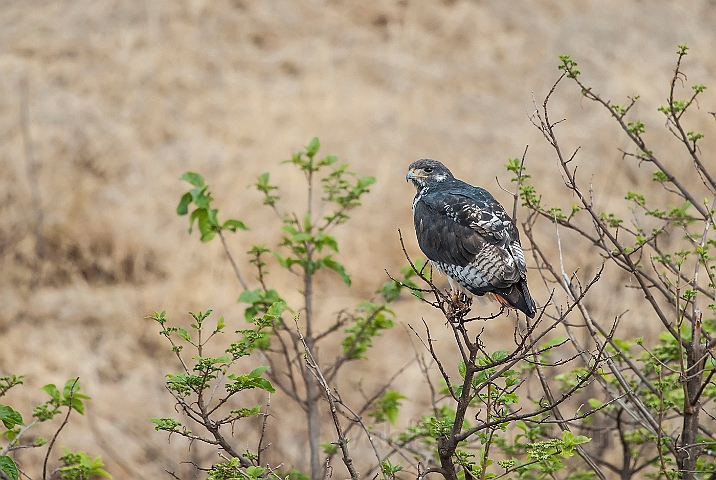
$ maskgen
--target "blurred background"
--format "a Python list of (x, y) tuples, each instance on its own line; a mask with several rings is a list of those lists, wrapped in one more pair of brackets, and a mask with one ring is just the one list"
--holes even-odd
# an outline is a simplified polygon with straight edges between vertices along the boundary
[[(175, 206), (188, 185), (178, 178), (188, 169), (203, 174), (224, 217), (242, 219), (252, 230), (229, 235), (229, 244), (246, 278), (254, 279), (244, 252), (255, 242), (275, 246), (280, 240), (279, 223), (250, 184), (266, 170), (281, 187), (286, 210), (303, 199), (303, 178), (281, 162), (318, 135), (323, 154), (335, 154), (360, 175), (375, 175), (377, 182), (347, 225), (337, 230), (341, 260), (353, 276), (353, 289), (343, 288), (333, 273), (319, 275), (318, 316), (328, 326), (337, 312), (365, 300), (405, 262), (396, 233), (401, 228), (411, 255), (419, 255), (412, 228), (411, 201), (415, 191), (404, 179), (408, 163), (426, 156), (444, 161), (457, 177), (489, 189), (507, 206), (513, 199), (497, 185), (510, 186), (507, 159), (520, 156), (529, 144), (526, 166), (545, 194), (559, 198), (561, 181), (552, 154), (528, 117), (559, 76), (557, 54), (568, 53), (577, 61), (585, 81), (606, 97), (625, 105), (628, 94), (642, 96), (634, 112), (652, 129), (664, 126), (656, 107), (665, 103), (679, 42), (691, 47), (684, 66), (691, 83), (706, 83), (701, 109), (716, 111), (716, 0), (575, 1), (377, 0), (372, 2), (251, 0), (45, 1), (0, 0), (0, 359), (0, 375), (25, 374), (25, 387), (17, 387), (7, 401), (29, 419), (32, 406), (46, 398), (40, 386), (80, 376), (83, 390), (91, 396), (85, 417), (74, 416), (57, 443), (102, 456), (114, 478), (159, 478), (193, 455), (186, 441), (157, 433), (147, 418), (176, 415), (163, 376), (179, 367), (146, 315), (166, 309), (171, 320), (186, 327), (190, 311), (211, 309), (226, 317), (229, 329), (243, 328), (243, 306), (235, 302), (241, 290), (218, 239), (206, 245), (187, 233), (187, 218), (175, 215)], [(567, 149), (579, 147), (583, 178), (596, 171), (597, 202), (605, 208), (633, 185), (652, 174), (632, 162), (605, 172), (600, 166), (617, 164), (626, 142), (603, 111), (581, 101), (578, 90), (563, 85), (553, 100), (553, 118), (567, 118), (558, 131)], [(434, 320), (435, 336), (448, 334), (440, 317), (407, 298), (396, 308), (397, 326), (375, 342), (373, 362), (356, 362), (346, 394), (359, 383), (369, 390), (413, 357), (407, 325)], [(273, 440), (291, 438), (274, 457), (306, 470), (300, 414), (296, 424), (270, 425)], [(404, 423), (423, 409), (421, 372), (415, 367), (398, 378), (396, 385), (409, 399), (400, 420)], [(565, 245), (570, 269), (588, 272), (598, 261)], [(298, 302), (298, 284), (276, 274), (269, 280)], [(531, 288), (538, 303), (547, 299), (547, 290), (537, 283)], [(505, 324), (491, 324), (496, 344), (504, 338)], [(608, 292), (593, 300), (612, 315)], [(712, 121), (701, 148), (714, 145)]]

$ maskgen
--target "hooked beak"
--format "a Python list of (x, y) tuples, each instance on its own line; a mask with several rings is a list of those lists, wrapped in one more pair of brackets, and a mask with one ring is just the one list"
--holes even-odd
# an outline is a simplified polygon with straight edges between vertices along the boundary
[(427, 178), (427, 176), (418, 174), (413, 170), (412, 169), (408, 171), (406, 175), (406, 182), (416, 178)]

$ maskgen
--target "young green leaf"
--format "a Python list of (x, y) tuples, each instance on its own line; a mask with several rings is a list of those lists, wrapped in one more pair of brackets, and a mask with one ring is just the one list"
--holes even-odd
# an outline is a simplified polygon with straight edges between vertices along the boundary
[(228, 219), (230, 220), (225, 221), (222, 226), (221, 228), (224, 229), (228, 229), (234, 233), (237, 229), (246, 231), (249, 230), (244, 223), (238, 220), (232, 219)]
[(58, 404), (60, 403), (60, 393), (56, 386), (53, 384), (49, 384), (42, 387), (42, 390), (46, 391), (51, 397), (53, 401)]
[(177, 331), (177, 335), (184, 340), (190, 343), (191, 343), (191, 339), (190, 335), (186, 330), (182, 328), (178, 328)]
[(203, 187), (205, 184), (204, 178), (200, 174), (193, 172), (185, 172), (180, 178), (190, 183), (196, 187)]
[(306, 147), (306, 155), (310, 158), (314, 157), (320, 148), (320, 142), (318, 138), (319, 137), (313, 137), (309, 143)]
[(224, 315), (220, 316), (217, 322), (216, 332), (219, 332), (224, 329), (225, 325), (225, 321), (223, 316)]

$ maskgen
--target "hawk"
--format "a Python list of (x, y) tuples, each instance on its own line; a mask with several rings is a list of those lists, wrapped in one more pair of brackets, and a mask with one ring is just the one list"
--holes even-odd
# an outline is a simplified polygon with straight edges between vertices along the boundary
[(414, 162), (409, 166), (406, 181), (411, 180), (417, 190), (413, 203), (414, 223), (419, 246), (437, 270), (447, 275), (452, 289), (470, 293), (479, 296), (492, 294), (502, 305), (522, 311), (530, 318), (535, 318), (536, 306), (528, 290), (526, 279), (526, 264), (516, 225), (496, 199), (485, 189), (468, 184), (455, 178), (447, 167), (435, 160), (422, 159)]

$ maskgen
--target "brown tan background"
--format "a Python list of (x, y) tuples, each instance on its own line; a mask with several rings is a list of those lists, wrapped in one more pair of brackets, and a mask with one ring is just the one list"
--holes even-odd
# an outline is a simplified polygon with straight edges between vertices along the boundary
[[(243, 307), (235, 302), (241, 290), (217, 240), (203, 246), (173, 210), (187, 185), (178, 178), (189, 169), (205, 175), (224, 218), (240, 218), (253, 230), (229, 236), (230, 245), (247, 277), (253, 278), (243, 254), (253, 243), (277, 244), (278, 223), (249, 184), (264, 170), (285, 187), (285, 209), (302, 199), (302, 178), (278, 163), (319, 135), (325, 153), (335, 154), (361, 175), (375, 175), (378, 182), (348, 225), (336, 231), (342, 246), (340, 258), (354, 276), (354, 289), (343, 289), (331, 273), (319, 276), (319, 317), (328, 324), (339, 309), (357, 304), (385, 280), (384, 268), (393, 271), (404, 264), (396, 230), (404, 231), (411, 254), (417, 255), (410, 209), (414, 189), (403, 180), (409, 162), (428, 156), (444, 161), (457, 176), (490, 189), (506, 205), (512, 201), (496, 184), (510, 185), (503, 164), (529, 146), (528, 168), (549, 195), (560, 198), (553, 157), (528, 119), (534, 94), (540, 101), (558, 76), (556, 54), (571, 53), (589, 84), (621, 104), (628, 95), (640, 94), (643, 102), (635, 111), (651, 129), (663, 125), (655, 108), (665, 102), (679, 42), (692, 47), (685, 66), (691, 82), (709, 84), (700, 106), (715, 111), (716, 2), (712, 0), (678, 1), (396, 1), (96, 0), (54, 1), (0, 0), (0, 374), (25, 374), (25, 383), (7, 400), (29, 419), (32, 405), (44, 398), (40, 386), (80, 376), (84, 391), (92, 396), (85, 418), (74, 417), (58, 443), (102, 455), (114, 478), (168, 478), (163, 469), (188, 472), (179, 462), (199, 455), (182, 440), (155, 433), (147, 417), (173, 415), (172, 402), (163, 387), (164, 374), (178, 369), (147, 314), (164, 308), (175, 323), (188, 325), (188, 311), (212, 309), (226, 316), (230, 329), (243, 326)], [(567, 147), (580, 147), (585, 176), (620, 157), (617, 148), (628, 146), (608, 119), (593, 106), (581, 104), (577, 90), (564, 88), (554, 102), (554, 116), (569, 119), (560, 129)], [(434, 319), (438, 336), (442, 321), (408, 298), (397, 306), (398, 326), (375, 343), (376, 362), (358, 362), (342, 388), (354, 394), (360, 381), (368, 392), (413, 355), (405, 324)], [(306, 468), (303, 440), (286, 418), (271, 427), (275, 458)], [(629, 165), (596, 178), (602, 206), (651, 173)], [(417, 368), (403, 374), (397, 386), (409, 397), (401, 426), (422, 407), (424, 386)], [(587, 270), (594, 262), (583, 251), (575, 253), (569, 268)], [(270, 279), (298, 304), (297, 287), (275, 275)], [(534, 297), (543, 302), (547, 291), (534, 281)], [(504, 327), (492, 325), (496, 340)]]

